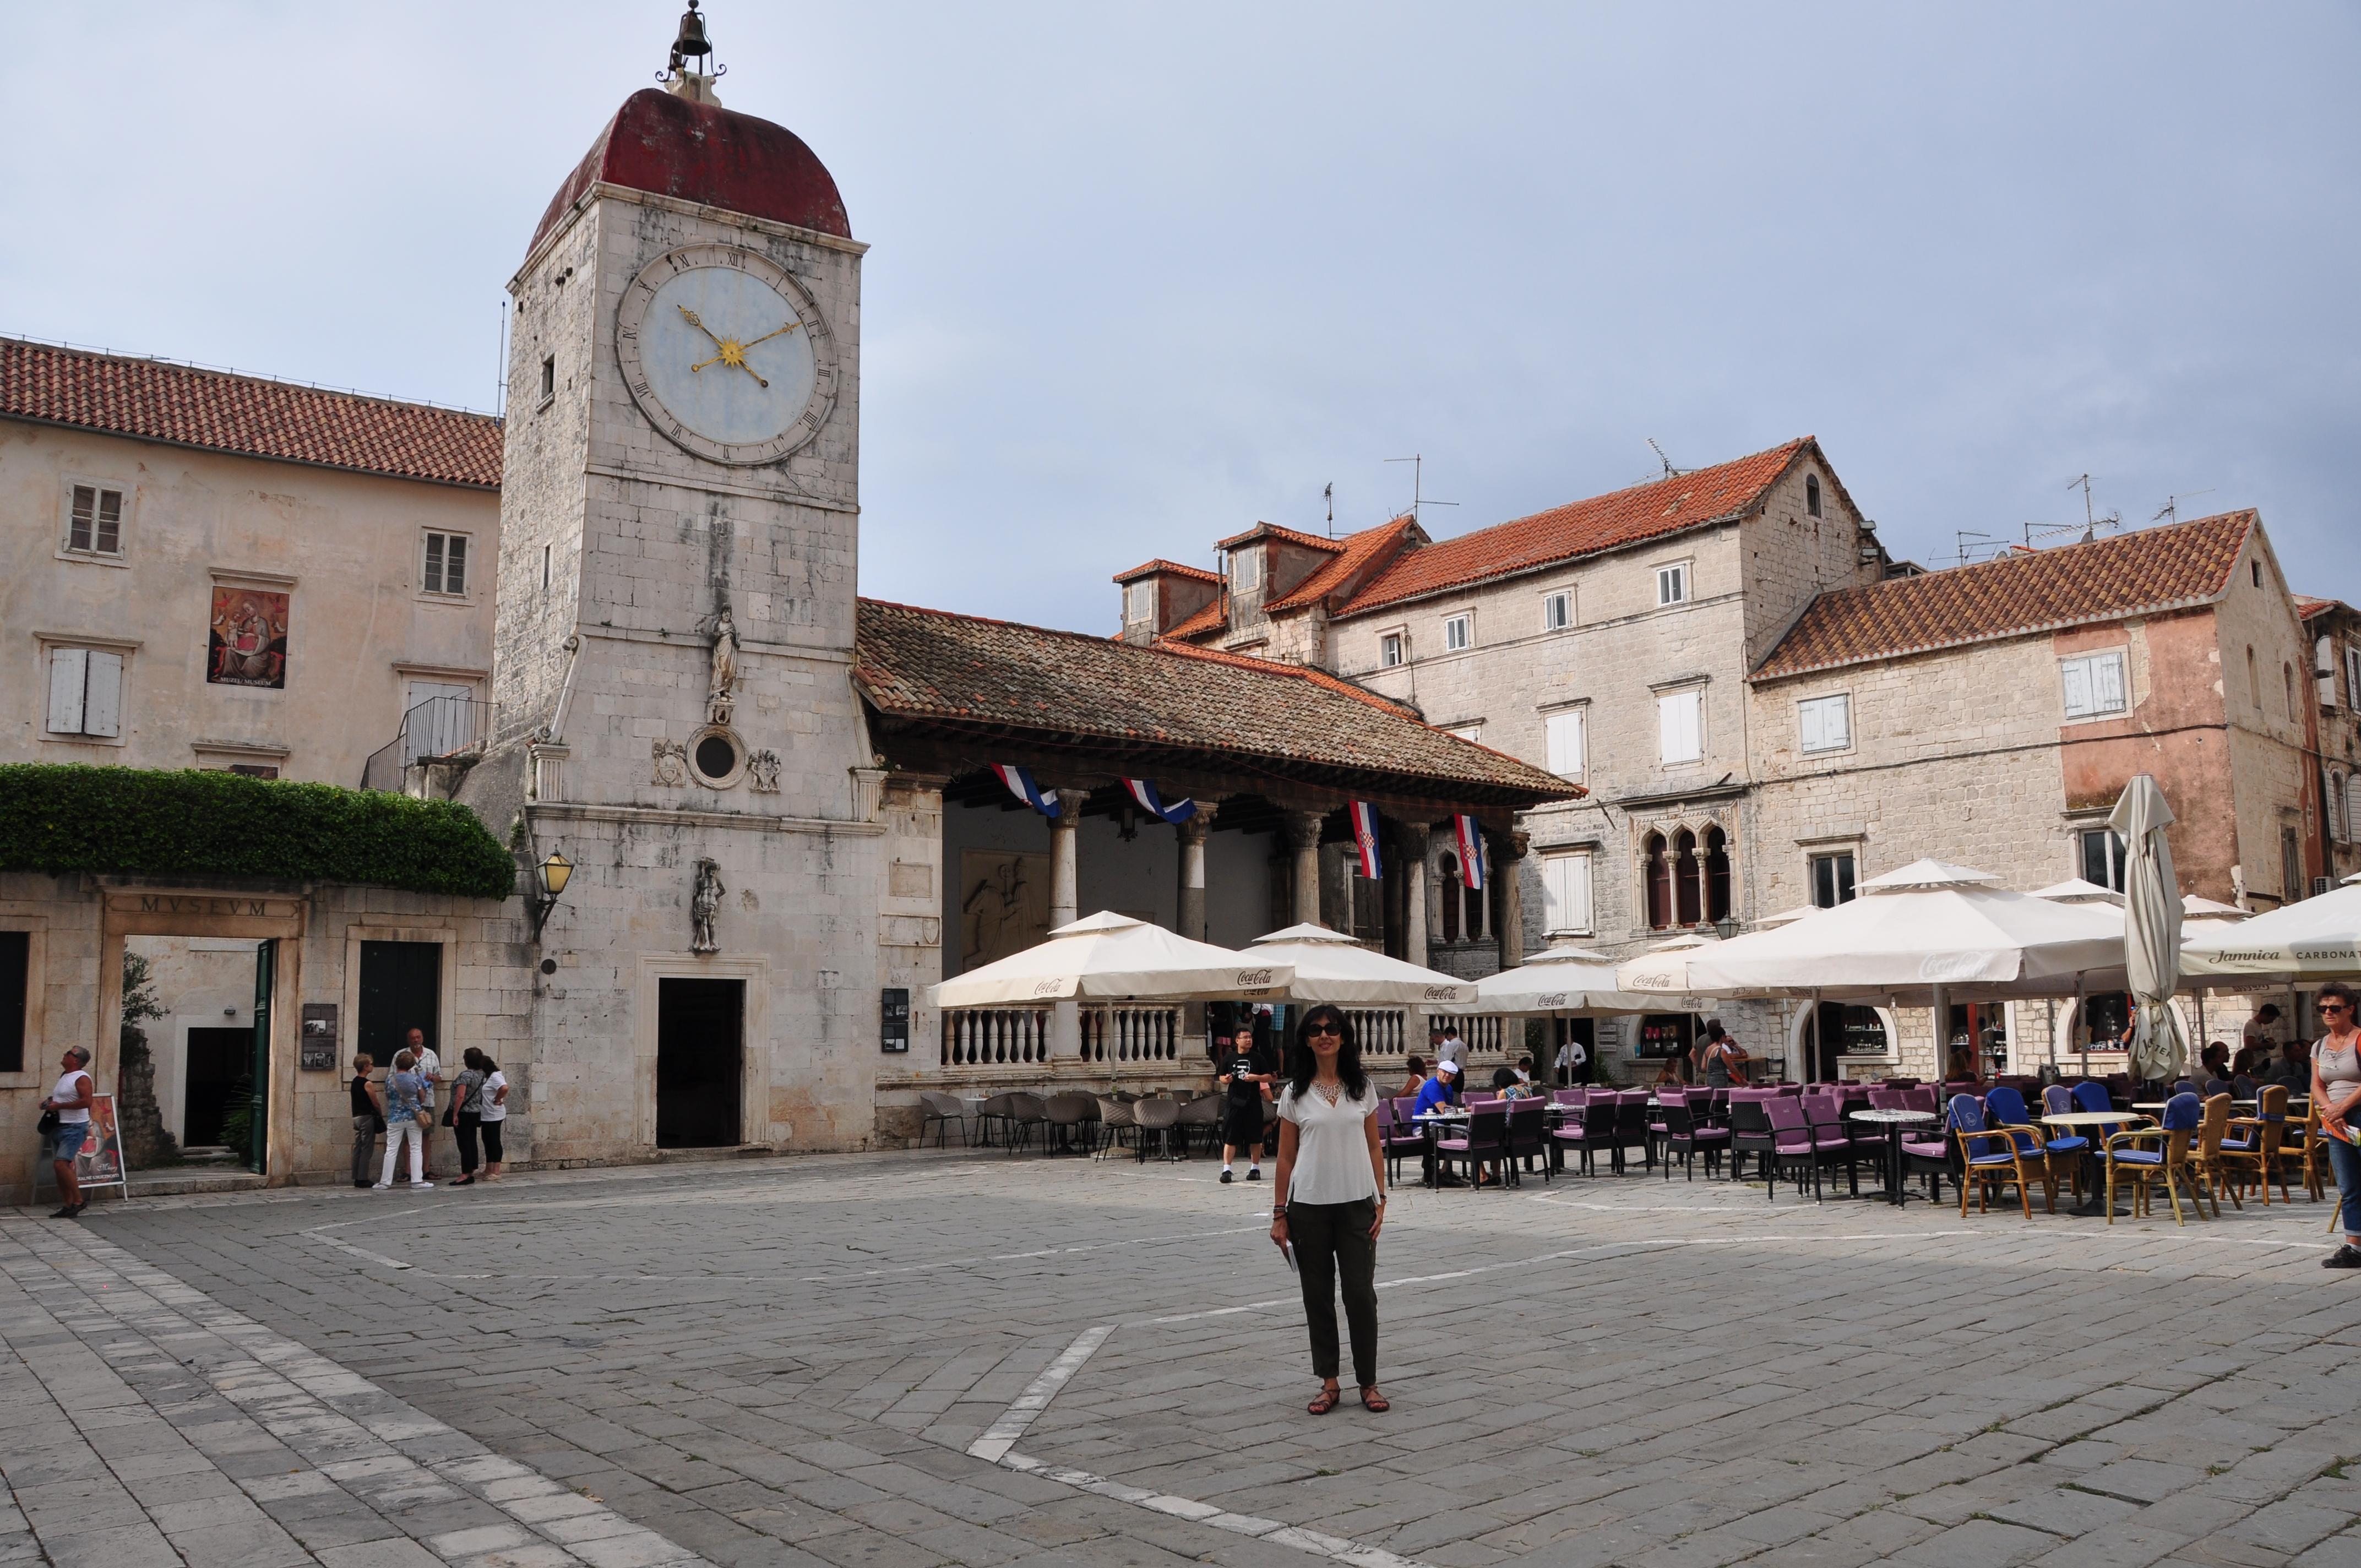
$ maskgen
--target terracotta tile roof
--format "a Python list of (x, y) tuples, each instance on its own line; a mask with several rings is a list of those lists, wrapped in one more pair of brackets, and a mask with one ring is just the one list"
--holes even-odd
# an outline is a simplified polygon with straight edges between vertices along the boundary
[(1817, 451), (1816, 442), (1807, 436), (1749, 456), (1564, 506), (1411, 550), (1337, 611), (1339, 617), (1356, 615), (1405, 600), (1625, 546), (1739, 515), (1754, 503), (1806, 450)]
[(1036, 730), (1047, 740), (1221, 753), (1246, 772), (1258, 758), (1268, 766), (1314, 766), (1413, 786), (1397, 793), (1480, 795), (1494, 802), (1534, 803), (1577, 795), (1576, 787), (1516, 759), (1429, 727), (1391, 703), (1323, 672), (1208, 651), (1152, 647), (863, 598), (858, 606), (855, 680), (865, 699), (885, 718), (927, 721), (975, 730)]
[(1266, 613), (1278, 614), (1309, 607), (1333, 592), (1345, 591), (1377, 558), (1402, 544), (1405, 535), (1418, 529), (1414, 519), (1404, 515), (1380, 526), (1353, 533), (1341, 542), (1343, 549), (1288, 594), (1266, 604)]
[(1757, 671), (1756, 678), (1775, 678), (1861, 662), (2206, 604), (2223, 594), (2250, 532), (2259, 523), (2256, 511), (2243, 510), (2068, 546), (2007, 555), (1988, 562), (1824, 593), (1817, 598)]
[(1115, 583), (1125, 584), (1138, 578), (1159, 573), (1171, 574), (1217, 584), (1223, 580), (1218, 574), (1203, 568), (1181, 565), (1166, 559), (1157, 558), (1115, 576), (1112, 579)]
[(2333, 598), (2323, 598), (2301, 595), (2295, 596), (2294, 602), (2300, 620), (2309, 620), (2334, 610), (2350, 608)]
[(1225, 599), (1218, 595), (1213, 602), (1177, 623), (1161, 635), (1159, 641), (1185, 641), (1220, 631), (1227, 626)]
[(145, 359), (0, 338), (0, 418), (16, 418), (252, 456), (496, 490), (501, 477), (502, 425), (493, 417)]
[(1258, 521), (1252, 529), (1216, 542), (1216, 549), (1228, 549), (1258, 538), (1272, 538), (1311, 548), (1334, 552), (1343, 548), (1343, 543), (1335, 539), (1315, 536)]

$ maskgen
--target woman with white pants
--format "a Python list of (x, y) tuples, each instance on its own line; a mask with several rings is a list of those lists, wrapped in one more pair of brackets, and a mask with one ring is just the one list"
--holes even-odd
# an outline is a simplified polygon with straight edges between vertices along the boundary
[(391, 1189), (398, 1150), (407, 1142), (412, 1185), (412, 1190), (432, 1188), (433, 1184), (423, 1179), (422, 1117), (428, 1113), (423, 1107), (425, 1082), (416, 1070), (416, 1058), (406, 1048), (397, 1053), (385, 1083), (386, 1147), (382, 1175), (375, 1189), (381, 1191)]

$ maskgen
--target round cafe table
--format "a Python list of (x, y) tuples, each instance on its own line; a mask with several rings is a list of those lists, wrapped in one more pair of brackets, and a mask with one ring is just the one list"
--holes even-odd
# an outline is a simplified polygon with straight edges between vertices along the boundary
[(1904, 1128), (1938, 1121), (1936, 1113), (1899, 1110), (1872, 1109), (1852, 1111), (1848, 1115), (1849, 1120), (1884, 1125), (1887, 1130), (1887, 1168), (1885, 1179), (1888, 1201), (1896, 1206), (1906, 1206), (1906, 1190), (1905, 1186), (1902, 1136)]
[[(2045, 1127), (2075, 1128), (2096, 1128), (2107, 1125), (2122, 1126), (2149, 1119), (2120, 1111), (2064, 1113), (2042, 1115), (2038, 1119)], [(2092, 1192), (2073, 1212), (2083, 1216), (2104, 1213), (2105, 1201), (2103, 1183), (2104, 1163), (2099, 1144), (2094, 1140), (2085, 1157), (2093, 1184)]]
[(1411, 1119), (1420, 1125), (1425, 1141), (1423, 1186), (1433, 1189), (1440, 1186), (1442, 1175), (1437, 1146), (1441, 1130), (1447, 1125), (1467, 1124), (1471, 1113), (1464, 1108), (1444, 1108), (1417, 1113)]

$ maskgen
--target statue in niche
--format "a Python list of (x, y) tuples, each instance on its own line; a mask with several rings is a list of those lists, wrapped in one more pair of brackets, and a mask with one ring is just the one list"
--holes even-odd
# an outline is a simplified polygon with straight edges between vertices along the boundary
[(734, 709), (733, 693), (739, 672), (738, 662), (739, 643), (731, 613), (726, 607), (719, 611), (715, 627), (711, 659), (707, 722), (716, 726), (730, 726)]
[(719, 874), (718, 863), (711, 859), (699, 859), (697, 863), (696, 879), (692, 898), (693, 937), (690, 951), (699, 954), (712, 954), (719, 951), (715, 924), (720, 902), (727, 891)]
[(748, 760), (747, 766), (750, 790), (756, 793), (778, 793), (782, 759), (776, 751), (767, 748), (752, 751)]
[(658, 738), (652, 744), (653, 774), (651, 782), (659, 786), (678, 788), (686, 786), (688, 780), (686, 743)]

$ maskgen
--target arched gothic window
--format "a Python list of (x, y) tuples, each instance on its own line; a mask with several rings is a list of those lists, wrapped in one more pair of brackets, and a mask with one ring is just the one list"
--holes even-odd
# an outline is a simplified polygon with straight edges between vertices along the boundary
[(1675, 882), (1676, 917), (1679, 926), (1695, 926), (1701, 918), (1701, 892), (1695, 835), (1684, 828), (1674, 835), (1672, 869)]
[(1705, 918), (1710, 922), (1722, 920), (1731, 914), (1730, 866), (1724, 830), (1717, 825), (1708, 827), (1704, 834)]
[(1665, 839), (1660, 833), (1651, 832), (1643, 838), (1642, 872), (1645, 893), (1647, 921), (1650, 928), (1662, 929), (1671, 927), (1674, 917), (1673, 866), (1668, 859)]

